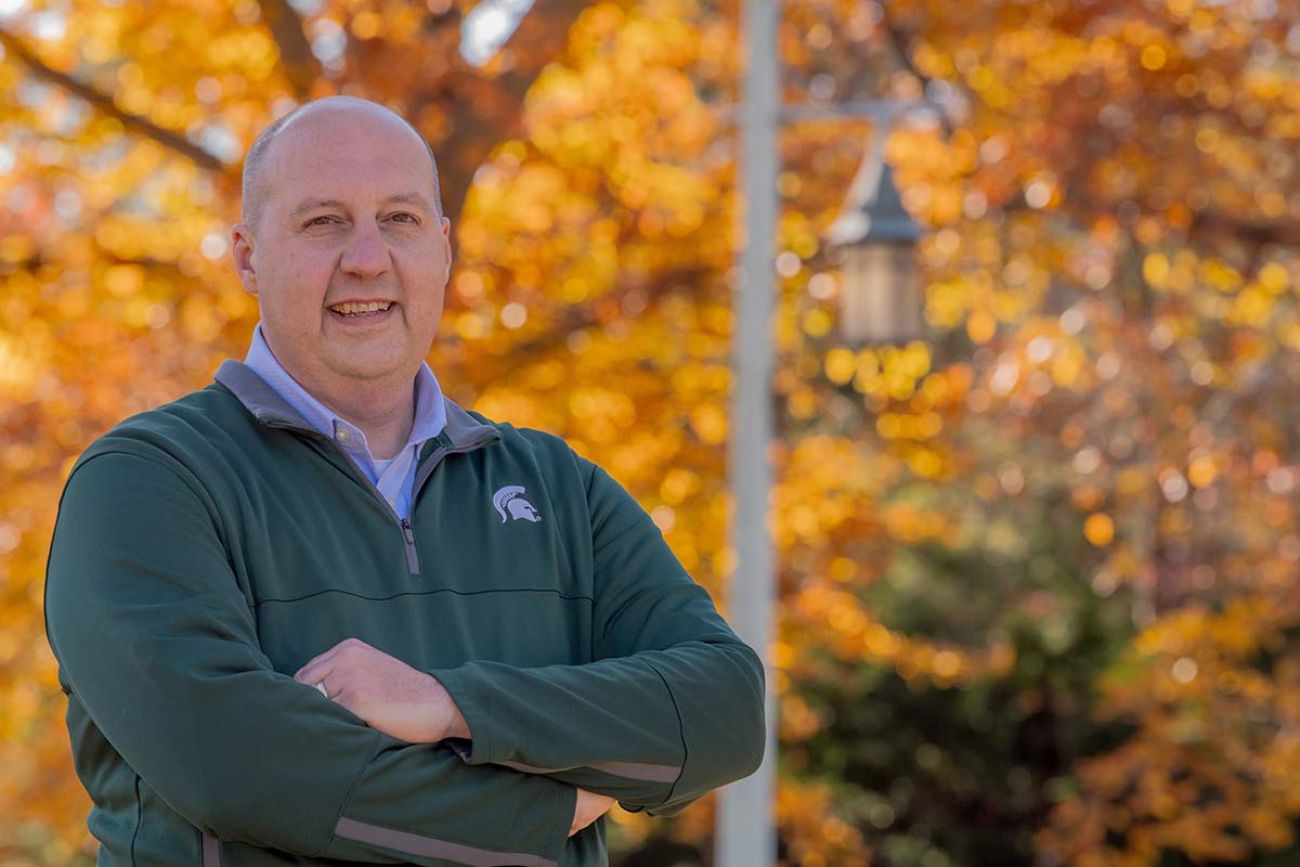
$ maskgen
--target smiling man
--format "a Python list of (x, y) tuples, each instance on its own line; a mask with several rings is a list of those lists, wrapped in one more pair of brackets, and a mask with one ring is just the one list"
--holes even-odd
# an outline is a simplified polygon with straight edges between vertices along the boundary
[(434, 155), (412, 126), (380, 105), (337, 96), (307, 104), (273, 124), (250, 149), (244, 173), (244, 219), (233, 231), (235, 265), (244, 286), (259, 299), (261, 319), (244, 362), (226, 361), (208, 387), (122, 423), (91, 445), (73, 467), (61, 503), (46, 576), (47, 635), (58, 661), (76, 769), (94, 802), (87, 824), (102, 844), (99, 863), (254, 867), (348, 862), (547, 867), (606, 865), (603, 815), (616, 800), (628, 809), (671, 815), (710, 789), (750, 773), (762, 758), (763, 668), (680, 565), (645, 512), (610, 476), (549, 434), (487, 419), (446, 399), (425, 360), (437, 330), (450, 266), (449, 222), (441, 213)]

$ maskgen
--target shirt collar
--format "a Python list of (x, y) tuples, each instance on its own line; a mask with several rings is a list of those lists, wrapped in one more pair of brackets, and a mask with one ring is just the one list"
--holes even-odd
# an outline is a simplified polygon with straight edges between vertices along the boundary
[[(365, 441), (359, 429), (323, 404), (297, 382), (280, 363), (266, 342), (259, 322), (255, 329), (244, 364), (256, 373), (296, 412), (315, 429), (333, 439), (340, 428), (354, 432)], [(443, 393), (428, 363), (423, 362), (415, 377), (415, 407), (413, 425), (406, 446), (417, 445), (438, 435), (444, 428), (447, 419)]]

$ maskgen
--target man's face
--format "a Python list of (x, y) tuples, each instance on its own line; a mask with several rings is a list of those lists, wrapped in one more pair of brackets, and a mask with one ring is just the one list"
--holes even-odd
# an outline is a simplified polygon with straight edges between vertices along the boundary
[(265, 196), (255, 226), (236, 226), (233, 253), (245, 287), (260, 298), (263, 333), (279, 361), (303, 386), (329, 392), (386, 378), (397, 381), (412, 378), (428, 353), (439, 323), (450, 265), (449, 222), (435, 214), (432, 167), (423, 143), (399, 122), (372, 111), (335, 107), (297, 117), (274, 141), (263, 168)]

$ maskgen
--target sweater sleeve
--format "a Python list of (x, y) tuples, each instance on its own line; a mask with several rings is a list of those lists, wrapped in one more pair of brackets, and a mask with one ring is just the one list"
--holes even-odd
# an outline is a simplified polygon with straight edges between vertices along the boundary
[(430, 672), (451, 692), (472, 731), (472, 742), (459, 744), (460, 753), (473, 765), (493, 763), (544, 775), (617, 798), (626, 808), (670, 815), (709, 790), (754, 772), (764, 750), (764, 675), (761, 660), (722, 620), (706, 591), (687, 574), (648, 515), (632, 497), (600, 467), (579, 458), (587, 480), (593, 546), (595, 661), (588, 664), (522, 668), (492, 661), (471, 661), (455, 669)]
[(497, 766), (468, 767), (447, 744), (409, 744), (388, 737), (311, 687), (275, 670), (258, 643), (252, 611), (231, 567), (206, 492), (180, 463), (142, 447), (145, 453), (99, 452), (76, 465), (63, 494), (48, 563), (45, 602), (47, 634), (64, 682), (123, 760), (183, 818), (212, 836), (318, 858), (426, 865), (468, 864), (552, 867), (559, 861), (573, 814), (576, 790), (562, 782)]

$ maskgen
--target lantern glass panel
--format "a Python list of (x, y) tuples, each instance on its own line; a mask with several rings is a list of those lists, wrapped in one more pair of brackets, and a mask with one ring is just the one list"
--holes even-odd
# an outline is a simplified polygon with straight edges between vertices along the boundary
[(867, 243), (847, 247), (845, 253), (840, 321), (841, 338), (847, 343), (856, 344), (904, 342), (922, 336), (922, 305), (918, 273), (911, 244), (885, 243)]

